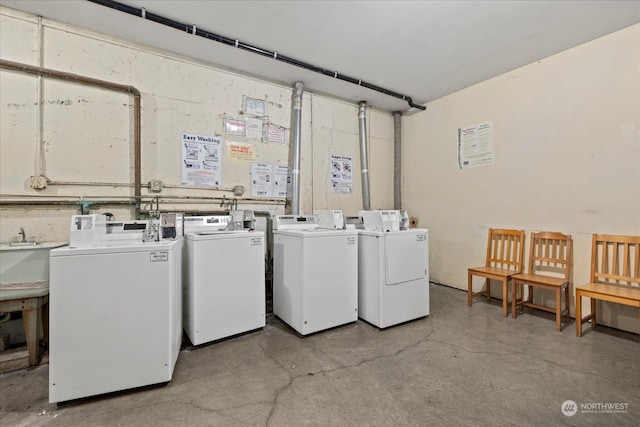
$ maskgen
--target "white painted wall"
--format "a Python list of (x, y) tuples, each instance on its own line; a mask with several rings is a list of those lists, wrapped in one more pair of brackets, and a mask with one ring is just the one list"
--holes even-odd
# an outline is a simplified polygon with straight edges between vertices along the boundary
[[(313, 129), (314, 151), (313, 174), (313, 205), (315, 209), (342, 209), (344, 216), (355, 216), (362, 207), (362, 191), (359, 134), (358, 106), (346, 103), (340, 105), (331, 100), (315, 97), (313, 107)], [(366, 129), (368, 141), (370, 180), (370, 200), (372, 209), (393, 209), (393, 118), (388, 114), (367, 108), (366, 121)], [(351, 198), (343, 194), (331, 192), (330, 171), (330, 154), (348, 155), (352, 157), (353, 191)]]
[[(180, 133), (184, 132), (221, 136), (223, 140), (223, 188), (244, 185), (246, 194), (239, 200), (239, 207), (283, 213), (283, 203), (263, 203), (251, 199), (250, 162), (229, 159), (226, 146), (230, 141), (254, 145), (258, 162), (287, 164), (289, 152), (288, 141), (284, 145), (224, 135), (223, 117), (243, 118), (243, 96), (266, 100), (268, 121), (290, 128), (291, 87), (270, 83), (217, 68), (52, 21), (42, 20), (43, 67), (136, 87), (142, 94), (142, 184), (154, 179), (161, 179), (166, 186), (161, 195), (233, 197), (230, 192), (166, 187), (181, 186), (180, 151)], [(38, 166), (38, 77), (0, 69), (0, 165), (1, 169), (0, 190), (3, 199), (26, 198), (40, 200), (56, 197), (74, 200), (133, 196), (133, 99), (126, 94), (49, 79), (44, 80), (44, 115), (43, 130), (45, 175), (53, 181), (120, 183), (116, 186), (52, 185), (42, 191), (30, 188), (30, 176), (36, 175)], [(302, 110), (301, 211), (311, 213), (314, 208), (342, 209), (353, 216), (361, 206), (357, 106), (305, 91)], [(24, 227), (29, 237), (41, 241), (67, 241), (70, 215), (79, 212), (76, 206), (52, 208), (3, 208), (0, 214), (0, 242), (15, 241), (19, 227)], [(370, 142), (372, 201), (376, 207), (389, 207), (392, 202), (392, 170), (393, 120), (391, 115), (370, 109), (367, 116)], [(37, 66), (40, 53), (38, 17), (0, 7), (0, 58)], [(350, 195), (330, 193), (327, 164), (330, 153), (354, 156), (354, 192)], [(108, 206), (93, 210), (113, 212), (118, 219), (130, 219), (133, 212), (129, 207)], [(221, 210), (217, 201), (202, 205), (161, 205), (177, 210), (198, 208)], [(150, 194), (143, 187), (142, 196)]]
[[(404, 149), (403, 153), (404, 177), (403, 188), (404, 206), (420, 219), (420, 225), (430, 228), (430, 268), (431, 280), (466, 290), (467, 268), (484, 264), (488, 228), (523, 228), (527, 233), (527, 249), (529, 232), (541, 230), (569, 233), (574, 238), (573, 284), (589, 282), (591, 233), (640, 235), (640, 25), (636, 25), (473, 86), (428, 104), (427, 111), (403, 118)], [(494, 120), (495, 164), (462, 170), (457, 167), (457, 129), (485, 121)], [(638, 332), (638, 310), (628, 307), (608, 305), (599, 311), (609, 325)], [(545, 294), (543, 303), (553, 305), (553, 297)], [(473, 284), (480, 287), (484, 281), (479, 280)]]

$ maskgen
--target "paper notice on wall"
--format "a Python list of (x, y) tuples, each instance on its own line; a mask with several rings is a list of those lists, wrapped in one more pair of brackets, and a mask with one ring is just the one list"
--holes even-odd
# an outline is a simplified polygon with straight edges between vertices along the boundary
[(252, 197), (277, 198), (285, 198), (287, 194), (287, 188), (290, 183), (290, 177), (287, 166), (283, 165), (263, 163), (252, 163), (251, 170), (251, 191)]
[(283, 165), (275, 164), (274, 167), (274, 173), (275, 179), (274, 184), (273, 197), (280, 198), (286, 198), (287, 193), (291, 193), (291, 184), (292, 186), (291, 178), (291, 174), (287, 165)]
[(245, 97), (244, 102), (244, 113), (248, 115), (253, 116), (262, 117), (266, 115), (265, 101), (264, 100), (247, 97)]
[(287, 129), (273, 124), (269, 124), (267, 130), (267, 141), (282, 144), (286, 143), (286, 133)]
[(256, 152), (255, 145), (251, 144), (242, 143), (234, 142), (227, 142), (227, 154), (229, 159), (234, 161), (247, 162), (256, 160), (257, 157)]
[(464, 169), (472, 167), (494, 163), (493, 122), (490, 120), (463, 128), (458, 128), (458, 163), (459, 169)]
[(273, 165), (264, 163), (252, 163), (251, 168), (251, 193), (252, 197), (271, 197), (273, 190), (273, 186), (272, 182), (273, 176)]
[(182, 184), (187, 185), (218, 187), (222, 186), (221, 175), (221, 138), (213, 136), (202, 135), (186, 133), (181, 133), (182, 157)]
[(224, 127), (226, 135), (239, 136), (246, 137), (246, 121), (238, 119), (224, 118)]
[(331, 192), (334, 193), (352, 193), (353, 188), (352, 165), (352, 156), (330, 154), (330, 170)]
[(263, 120), (260, 118), (246, 118), (246, 138), (259, 139), (259, 140), (263, 139)]

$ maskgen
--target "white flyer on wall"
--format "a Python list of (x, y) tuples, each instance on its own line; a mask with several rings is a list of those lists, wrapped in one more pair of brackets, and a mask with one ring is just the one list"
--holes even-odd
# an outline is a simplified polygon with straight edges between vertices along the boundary
[(269, 124), (267, 131), (267, 141), (272, 142), (283, 144), (285, 144), (286, 140), (286, 129), (282, 127), (273, 124)]
[(264, 163), (251, 163), (251, 193), (252, 197), (271, 197), (273, 190), (273, 165)]
[(221, 187), (221, 138), (213, 136), (202, 135), (186, 133), (181, 133), (182, 171), (182, 184), (187, 185), (217, 187)]
[(261, 117), (266, 116), (266, 105), (264, 100), (260, 99), (245, 97), (244, 100), (244, 113), (250, 116)]
[(263, 120), (260, 118), (254, 118), (248, 117), (246, 120), (246, 137), (254, 139), (263, 139)]
[(352, 167), (352, 156), (330, 154), (330, 170), (331, 192), (334, 193), (352, 193), (353, 186)]
[(493, 122), (490, 120), (470, 126), (462, 128), (458, 128), (458, 165), (459, 169), (464, 169), (472, 167), (494, 163)]
[(277, 198), (285, 198), (289, 189), (291, 179), (289, 173), (289, 168), (285, 165), (262, 163), (252, 163), (251, 168), (251, 191), (252, 197)]
[(287, 165), (283, 165), (275, 164), (274, 167), (274, 176), (275, 176), (273, 197), (280, 198), (286, 198), (287, 194), (291, 192), (291, 175), (289, 171), (289, 167)]

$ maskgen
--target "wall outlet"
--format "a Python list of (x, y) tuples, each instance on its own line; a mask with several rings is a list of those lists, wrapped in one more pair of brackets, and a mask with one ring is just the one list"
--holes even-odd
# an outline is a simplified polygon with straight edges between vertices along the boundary
[(153, 180), (149, 181), (148, 187), (151, 192), (161, 192), (163, 188), (163, 181), (159, 180)]
[(237, 185), (233, 187), (233, 192), (234, 196), (238, 196), (239, 197), (243, 195), (244, 193), (244, 186)]

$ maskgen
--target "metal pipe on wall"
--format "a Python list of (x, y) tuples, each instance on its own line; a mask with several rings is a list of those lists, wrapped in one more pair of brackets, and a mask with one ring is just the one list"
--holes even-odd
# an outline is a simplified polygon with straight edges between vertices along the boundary
[(414, 103), (411, 97), (397, 92), (386, 89), (374, 84), (333, 71), (317, 66), (262, 48), (242, 42), (236, 38), (231, 38), (210, 32), (197, 27), (193, 24), (188, 24), (179, 22), (164, 16), (157, 15), (143, 8), (138, 8), (111, 0), (89, 0), (90, 2), (104, 6), (173, 28), (182, 31), (233, 47), (266, 57), (330, 77), (337, 79), (391, 96), (406, 101), (410, 107), (425, 110), (425, 106)]
[(401, 158), (401, 121), (402, 113), (398, 111), (393, 112), (394, 124), (394, 209), (398, 210), (402, 208), (401, 185), (402, 183), (401, 166), (402, 165)]
[(291, 176), (291, 194), (287, 193), (287, 203), (289, 201), (290, 213), (294, 215), (298, 215), (300, 210), (299, 206), (300, 194), (300, 172), (301, 150), (301, 122), (302, 102), (303, 90), (304, 86), (302, 82), (295, 82), (294, 89), (292, 95), (291, 130), (290, 136), (289, 161)]
[(370, 210), (370, 198), (368, 164), (367, 139), (366, 130), (366, 111), (367, 105), (366, 101), (360, 101), (358, 111), (359, 127), (360, 153), (362, 188), (363, 210)]
[[(38, 75), (37, 80), (38, 114), (38, 138), (37, 145), (36, 168), (36, 174), (39, 176), (46, 177), (44, 138), (44, 84), (42, 75)], [(43, 18), (39, 16), (38, 19), (38, 66), (42, 68), (44, 65), (44, 33)]]
[(47, 77), (89, 85), (126, 93), (131, 94), (134, 98), (134, 194), (136, 210), (136, 219), (139, 219), (141, 191), (141, 94), (139, 90), (133, 86), (120, 84), (87, 77), (65, 72), (58, 71), (0, 59), (0, 68), (23, 72), (43, 77)]

